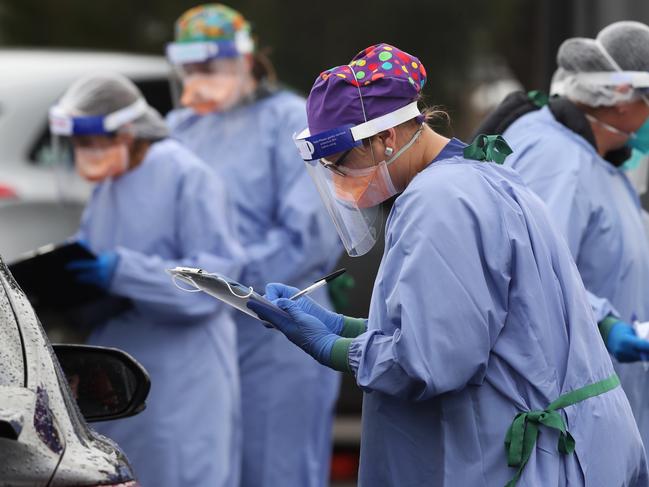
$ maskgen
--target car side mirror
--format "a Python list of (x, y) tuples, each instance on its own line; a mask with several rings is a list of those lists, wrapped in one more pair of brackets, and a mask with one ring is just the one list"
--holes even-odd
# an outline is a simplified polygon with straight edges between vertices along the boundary
[(82, 345), (55, 344), (53, 347), (77, 404), (86, 421), (91, 422), (103, 421), (133, 416), (144, 410), (146, 406), (145, 402), (150, 389), (150, 379), (147, 372), (134, 358), (119, 349)]

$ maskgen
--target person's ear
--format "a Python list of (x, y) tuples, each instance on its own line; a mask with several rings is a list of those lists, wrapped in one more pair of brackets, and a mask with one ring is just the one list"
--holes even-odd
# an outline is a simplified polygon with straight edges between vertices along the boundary
[(134, 144), (135, 138), (132, 132), (128, 130), (124, 130), (124, 131), (119, 132), (116, 137), (117, 142), (120, 143), (125, 144), (131, 150)]
[(620, 93), (625, 94), (629, 92), (629, 91), (633, 89), (632, 85), (628, 84), (622, 84), (624, 85), (619, 85), (615, 87), (615, 91)]
[[(621, 103), (614, 105), (615, 111), (615, 115), (625, 116), (632, 107), (633, 103)], [(624, 94), (628, 92), (633, 89), (631, 85), (620, 85), (615, 88), (615, 91)]]
[(241, 61), (243, 68), (243, 72), (244, 72), (246, 76), (252, 76), (254, 67), (255, 61), (253, 54), (244, 54)]
[(625, 103), (621, 103), (614, 106), (615, 110), (615, 114), (621, 117), (625, 117), (633, 114), (637, 108), (643, 108), (646, 106), (644, 101), (641, 97), (640, 99)]
[(377, 137), (382, 143), (384, 148), (383, 153), (385, 156), (389, 157), (396, 151), (397, 137), (396, 128), (390, 128), (379, 133)]

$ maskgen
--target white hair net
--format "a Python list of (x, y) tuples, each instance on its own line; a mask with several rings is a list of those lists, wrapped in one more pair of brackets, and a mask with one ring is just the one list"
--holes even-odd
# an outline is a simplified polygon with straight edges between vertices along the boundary
[(620, 81), (617, 85), (609, 83), (605, 84), (582, 75), (586, 73), (625, 72), (649, 72), (649, 26), (639, 22), (623, 21), (611, 24), (602, 30), (595, 39), (583, 38), (572, 38), (563, 42), (559, 49), (557, 56), (558, 69), (552, 79), (551, 93), (565, 96), (573, 101), (582, 103), (592, 107), (601, 106), (610, 106), (635, 100), (641, 96), (641, 92), (636, 89), (619, 89), (626, 82)]
[[(69, 115), (77, 116), (107, 115), (130, 105), (145, 98), (132, 81), (121, 75), (113, 73), (106, 73), (83, 77), (72, 84), (65, 93), (57, 105)], [(137, 138), (149, 140), (156, 140), (168, 136), (168, 129), (164, 120), (157, 110), (148, 106), (144, 114), (124, 126)]]

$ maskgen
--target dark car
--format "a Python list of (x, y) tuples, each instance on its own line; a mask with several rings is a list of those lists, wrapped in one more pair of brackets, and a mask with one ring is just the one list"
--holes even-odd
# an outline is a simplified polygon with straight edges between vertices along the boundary
[(104, 486), (138, 487), (134, 473), (124, 454), (114, 442), (92, 431), (85, 420), (105, 420), (133, 415), (142, 410), (149, 387), (148, 376), (142, 367), (130, 357), (119, 350), (73, 345), (51, 346), (29, 302), (0, 259), (0, 486), (20, 487)]

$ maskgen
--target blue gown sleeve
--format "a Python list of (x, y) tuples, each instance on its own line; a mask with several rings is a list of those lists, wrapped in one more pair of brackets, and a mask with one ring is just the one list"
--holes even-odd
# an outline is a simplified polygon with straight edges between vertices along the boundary
[(292, 139), (294, 133), (301, 131), (306, 125), (304, 107), (300, 103), (283, 112), (283, 119), (274, 121), (278, 128), (271, 140), (276, 181), (269, 181), (269, 190), (276, 194), (274, 225), (270, 227), (264, 237), (257, 242), (246, 246), (248, 262), (241, 282), (262, 290), (269, 280), (295, 285), (300, 285), (305, 276), (311, 276), (326, 273), (334, 266), (341, 254), (342, 246), (328, 214), (306, 170)]
[(586, 291), (589, 303), (593, 312), (596, 322), (599, 323), (607, 317), (607, 316), (612, 315), (618, 317), (621, 315), (619, 313), (606, 298), (599, 297), (587, 290)]
[[(399, 199), (390, 220), (380, 278), (374, 289), (369, 320), (369, 330), (353, 340), (350, 345), (348, 362), (359, 386), (366, 391), (376, 391), (410, 400), (425, 400), (443, 393), (460, 389), (469, 384), (479, 384), (483, 380), (491, 349), (506, 319), (511, 252), (507, 236), (507, 230), (499, 214), (497, 202), (485, 200), (473, 206), (464, 201), (461, 194), (440, 185), (427, 191), (438, 193), (434, 198), (411, 198), (405, 203)], [(385, 302), (385, 316), (379, 311)]]
[(225, 191), (219, 180), (207, 169), (191, 171), (184, 179), (178, 194), (177, 212), (172, 221), (176, 221), (175, 236), (178, 259), (164, 259), (159, 256), (145, 254), (118, 246), (116, 251), (120, 257), (110, 289), (113, 294), (134, 299), (134, 306), (149, 307), (167, 315), (198, 318), (217, 313), (225, 304), (204, 293), (189, 293), (179, 290), (165, 270), (177, 266), (196, 267), (221, 273), (235, 280), (239, 278), (241, 269), (245, 262), (245, 257), (233, 230), (234, 226)]

